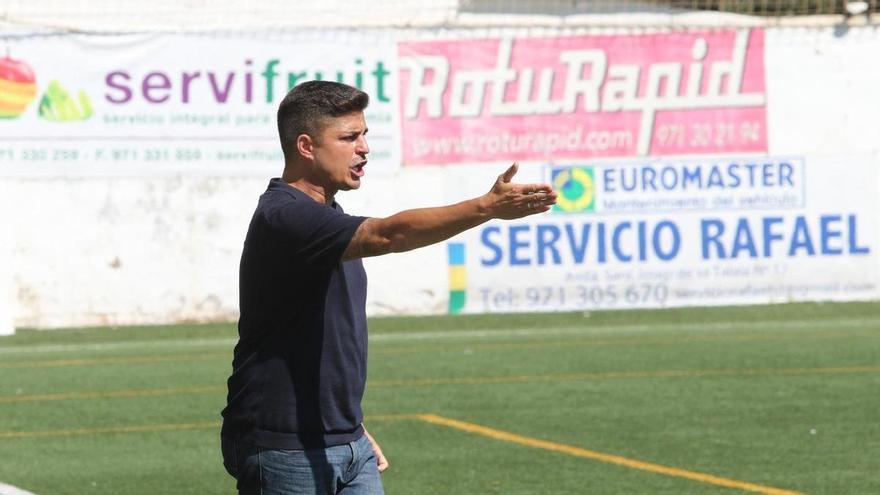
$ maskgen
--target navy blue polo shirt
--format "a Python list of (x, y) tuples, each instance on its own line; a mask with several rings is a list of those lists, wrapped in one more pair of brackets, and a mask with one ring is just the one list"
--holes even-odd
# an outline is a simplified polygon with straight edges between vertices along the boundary
[(358, 227), (366, 218), (347, 215), (336, 202), (331, 206), (317, 202), (304, 193), (276, 178), (271, 180), (267, 190), (261, 197), (248, 229), (240, 265), (240, 302), (239, 341), (235, 347), (222, 431), (223, 436), (269, 448), (300, 449), (339, 445), (358, 439), (363, 435), (361, 401), (365, 387), (367, 366), (366, 275), (360, 259), (341, 262), (341, 257)]

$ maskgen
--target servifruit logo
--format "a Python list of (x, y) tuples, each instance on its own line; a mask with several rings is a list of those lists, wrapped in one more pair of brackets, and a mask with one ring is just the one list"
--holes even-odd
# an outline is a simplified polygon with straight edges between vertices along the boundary
[(19, 117), (36, 97), (37, 91), (36, 78), (33, 69), (25, 62), (11, 58), (7, 52), (6, 57), (0, 58), (0, 119), (11, 119)]
[[(35, 72), (29, 64), (22, 60), (12, 58), (8, 52), (4, 57), (0, 59), (0, 119), (12, 119), (20, 117), (37, 96), (38, 88)], [(58, 80), (51, 80), (39, 101), (38, 116), (48, 121), (66, 122), (86, 120), (92, 116), (93, 112), (91, 102), (87, 94), (82, 91), (78, 92), (76, 100), (71, 96)]]

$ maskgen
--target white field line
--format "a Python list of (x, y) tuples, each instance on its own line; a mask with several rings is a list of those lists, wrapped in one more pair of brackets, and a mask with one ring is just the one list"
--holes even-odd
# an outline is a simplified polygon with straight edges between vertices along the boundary
[(0, 482), (0, 495), (35, 495), (33, 492), (26, 491), (14, 486)]
[(650, 331), (695, 330), (723, 331), (727, 330), (769, 328), (780, 330), (829, 328), (856, 328), (871, 324), (877, 324), (880, 330), (880, 318), (865, 319), (782, 321), (703, 323), (649, 324), (635, 325), (604, 325), (590, 328), (588, 318), (582, 327), (561, 327), (544, 329), (538, 328), (486, 330), (443, 330), (439, 331), (382, 333), (370, 335), (370, 341), (396, 341), (469, 338), (475, 339), (488, 338), (500, 338), (524, 336), (581, 334), (586, 335), (607, 335), (633, 333), (641, 333)]
[[(880, 330), (880, 318), (862, 318), (857, 319), (803, 320), (739, 322), (655, 324), (629, 325), (606, 325), (591, 327), (588, 319), (584, 320), (583, 326), (573, 327), (502, 329), (451, 330), (375, 333), (369, 336), (369, 340), (375, 342), (389, 342), (431, 340), (503, 339), (519, 337), (581, 335), (613, 335), (654, 331), (698, 331), (753, 330), (765, 328), (777, 330), (825, 329), (857, 328), (876, 324)], [(40, 345), (0, 347), (0, 355), (65, 352), (140, 349), (197, 348), (208, 348), (213, 347), (230, 348), (236, 344), (237, 338), (139, 340), (133, 341), (80, 344), (76, 343), (66, 344)]]

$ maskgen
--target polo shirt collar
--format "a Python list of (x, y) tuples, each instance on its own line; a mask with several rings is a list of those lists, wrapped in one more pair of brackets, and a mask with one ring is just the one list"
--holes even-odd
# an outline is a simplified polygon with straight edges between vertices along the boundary
[[(317, 202), (311, 196), (291, 185), (285, 182), (280, 178), (271, 178), (267, 190), (270, 191), (277, 191), (285, 193), (296, 199), (306, 199)], [(334, 200), (332, 206), (334, 209), (338, 209), (338, 203)]]

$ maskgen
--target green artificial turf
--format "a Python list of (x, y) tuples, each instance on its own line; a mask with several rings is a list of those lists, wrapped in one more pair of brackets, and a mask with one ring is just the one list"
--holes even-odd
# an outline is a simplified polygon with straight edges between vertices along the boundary
[[(868, 494), (880, 492), (880, 303), (838, 303), (640, 311), (372, 319), (365, 424), (382, 445), (393, 466), (383, 477), (388, 494), (530, 494), (563, 493), (618, 494), (747, 493), (740, 488), (719, 486), (717, 479), (813, 494)], [(40, 494), (234, 493), (234, 482), (223, 472), (219, 451), (218, 426), (235, 337), (234, 324), (216, 324), (20, 332), (0, 339), (0, 481)], [(540, 448), (425, 421), (420, 414), (429, 414), (549, 443)], [(697, 479), (646, 470), (644, 466), (663, 466), (693, 472)], [(633, 461), (631, 467), (607, 462), (609, 455)]]

